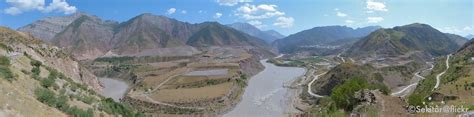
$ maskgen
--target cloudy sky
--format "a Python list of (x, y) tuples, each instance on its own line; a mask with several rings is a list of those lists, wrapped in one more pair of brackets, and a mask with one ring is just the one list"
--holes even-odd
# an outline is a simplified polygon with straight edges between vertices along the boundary
[(236, 22), (247, 22), (263, 30), (274, 29), (286, 35), (291, 34), (317, 26), (340, 25), (344, 25), (356, 28), (365, 26), (376, 25), (384, 27), (390, 27), (408, 24), (417, 22), (428, 24), (444, 32), (454, 33), (464, 36), (468, 34), (474, 34), (474, 2), (471, 0), (67, 0), (0, 0), (0, 25), (9, 27), (15, 29), (39, 19), (51, 16), (57, 16), (68, 15), (77, 12), (84, 12), (98, 16), (104, 19), (124, 21), (143, 13), (151, 13), (165, 16), (192, 23), (198, 23), (206, 21), (216, 21), (225, 24)]

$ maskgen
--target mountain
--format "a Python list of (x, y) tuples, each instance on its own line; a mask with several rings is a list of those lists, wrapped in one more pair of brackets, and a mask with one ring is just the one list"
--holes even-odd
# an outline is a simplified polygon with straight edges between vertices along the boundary
[(116, 22), (107, 22), (103, 21), (97, 17), (83, 14), (72, 22), (72, 23), (65, 27), (65, 29), (56, 35), (51, 41), (54, 45), (65, 48), (68, 53), (72, 53), (77, 59), (92, 59), (96, 57), (104, 54), (113, 46), (109, 44), (114, 35), (113, 29), (119, 24)]
[[(130, 55), (134, 54), (137, 55), (137, 53), (153, 51), (160, 51), (159, 47), (160, 48), (167, 48), (178, 47), (189, 48), (186, 44), (187, 39), (199, 28), (195, 25), (183, 22), (173, 19), (162, 16), (153, 15), (148, 13), (145, 13), (120, 24), (116, 30), (114, 37), (111, 43), (115, 44), (112, 50), (113, 52), (120, 55)], [(191, 49), (194, 53), (196, 50)]]
[[(105, 21), (96, 16), (89, 15), (84, 13), (78, 13), (70, 16), (58, 17), (51, 17), (20, 28), (19, 30), (29, 33), (36, 37), (44, 37), (45, 41), (57, 46), (64, 48), (66, 52), (71, 54), (79, 60), (92, 59), (103, 56), (190, 56), (200, 53), (199, 47), (208, 46), (256, 46), (270, 50), (270, 46), (260, 39), (231, 28), (225, 26), (218, 23), (211, 23), (207, 22), (198, 24), (192, 24), (163, 16), (154, 15), (149, 13), (145, 13), (137, 16), (127, 21), (120, 23), (113, 21)], [(37, 32), (45, 29), (43, 27), (58, 27), (51, 31), (44, 34)], [(47, 24), (41, 23), (36, 23), (44, 21), (52, 22)]]
[(474, 38), (474, 34), (468, 34), (470, 35), (466, 35), (465, 38), (470, 39)]
[(418, 51), (429, 55), (436, 56), (445, 55), (452, 52), (456, 50), (461, 46), (456, 37), (452, 35), (443, 33), (437, 30), (426, 24), (415, 23), (408, 25), (403, 26), (399, 26), (389, 29), (380, 29), (371, 33), (367, 36), (355, 43), (351, 48), (346, 51), (347, 56), (360, 57), (374, 56), (385, 57), (390, 57), (402, 55), (406, 53)]
[(18, 28), (18, 31), (27, 32), (34, 36), (35, 37), (40, 39), (46, 42), (48, 42), (52, 40), (54, 36), (62, 31), (66, 28), (66, 26), (73, 22), (74, 20), (84, 15), (87, 15), (84, 13), (79, 12), (69, 16), (59, 17), (50, 17), (40, 20), (34, 22), (25, 26)]
[(229, 28), (216, 22), (206, 22), (198, 25), (202, 28), (201, 29), (191, 36), (187, 42), (187, 44), (193, 46), (197, 47), (212, 46), (254, 46), (261, 47), (266, 45), (264, 41), (255, 37), (249, 35), (232, 28)]
[[(456, 52), (454, 55), (457, 56), (459, 56), (463, 58), (463, 57), (473, 57), (474, 55), (474, 40), (471, 39), (471, 40), (467, 42), (458, 50)], [(468, 59), (470, 58), (466, 58)]]
[[(274, 30), (266, 30), (268, 31), (263, 31), (266, 33), (273, 36), (274, 37), (276, 37), (278, 39), (284, 38), (286, 36), (284, 35), (283, 35), (280, 33)], [(272, 43), (274, 41), (273, 39)]]
[[(339, 43), (336, 43), (336, 45), (332, 45), (330, 43), (338, 41), (348, 41), (363, 37), (367, 35), (371, 32), (375, 30), (381, 28), (377, 26), (372, 26), (361, 28), (354, 29), (349, 27), (343, 26), (325, 26), (323, 27), (317, 27), (299, 32), (295, 34), (290, 35), (287, 37), (278, 40), (273, 43), (278, 48), (280, 52), (286, 53), (290, 53), (309, 48), (319, 49), (320, 48), (335, 48), (337, 47)], [(336, 47), (326, 47), (331, 45)]]
[(276, 40), (279, 39), (283, 38), (284, 36), (277, 32), (273, 30), (266, 31), (262, 31), (254, 26), (250, 24), (246, 23), (240, 23), (241, 22), (237, 23), (229, 24), (227, 26), (231, 27), (238, 30), (246, 33), (250, 35), (261, 39), (268, 43), (271, 43)]
[(460, 36), (455, 34), (445, 33), (446, 37), (447, 35), (448, 37), (449, 38), (455, 42), (459, 45), (461, 46), (465, 44), (468, 40), (467, 38)]

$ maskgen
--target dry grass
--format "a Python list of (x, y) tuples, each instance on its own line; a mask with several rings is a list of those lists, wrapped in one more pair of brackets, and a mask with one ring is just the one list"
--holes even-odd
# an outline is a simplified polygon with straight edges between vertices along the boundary
[(224, 96), (231, 91), (234, 84), (233, 82), (227, 82), (229, 83), (224, 83), (216, 85), (208, 86), (208, 87), (180, 89), (170, 89), (158, 90), (154, 92), (150, 95), (150, 97), (158, 101), (169, 102), (190, 103), (200, 101), (204, 101), (208, 99), (216, 98)]

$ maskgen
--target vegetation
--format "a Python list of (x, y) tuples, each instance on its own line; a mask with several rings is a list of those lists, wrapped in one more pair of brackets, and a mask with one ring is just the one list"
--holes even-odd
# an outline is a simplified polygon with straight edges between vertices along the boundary
[(41, 80), (40, 81), (41, 86), (45, 87), (43, 88), (48, 88), (54, 85), (55, 81), (55, 79), (51, 78), (44, 78)]
[(235, 79), (236, 82), (239, 86), (243, 87), (247, 86), (247, 76), (245, 74), (241, 74), (240, 77), (240, 78)]
[(12, 49), (11, 47), (6, 45), (7, 44), (1, 43), (0, 44), (0, 48), (10, 52), (13, 51), (13, 47)]
[(129, 106), (119, 103), (115, 102), (114, 100), (110, 98), (106, 98), (101, 101), (100, 110), (104, 111), (110, 114), (117, 115), (121, 115), (127, 117), (144, 117), (145, 115), (141, 113), (133, 111)]
[(4, 78), (5, 79), (10, 82), (14, 80), (15, 80), (15, 76), (14, 75), (11, 71), (9, 67), (10, 65), (10, 59), (8, 57), (4, 56), (0, 56), (0, 76)]
[(354, 106), (358, 104), (357, 100), (354, 97), (355, 92), (356, 92), (365, 88), (368, 86), (367, 81), (361, 78), (353, 78), (340, 85), (335, 87), (332, 92), (331, 97), (331, 98), (335, 103), (337, 107), (350, 111), (352, 110)]

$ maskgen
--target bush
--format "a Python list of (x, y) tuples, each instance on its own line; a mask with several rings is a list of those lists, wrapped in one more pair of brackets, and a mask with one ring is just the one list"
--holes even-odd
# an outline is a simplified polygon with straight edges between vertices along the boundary
[(70, 108), (67, 111), (68, 114), (74, 117), (93, 117), (93, 111), (90, 109), (89, 109), (86, 111), (83, 110), (78, 108), (79, 107), (74, 106)]
[(43, 88), (48, 88), (52, 86), (53, 84), (54, 86), (55, 80), (51, 78), (43, 78), (40, 82), (41, 86), (45, 87)]
[(5, 66), (10, 66), (10, 59), (8, 57), (4, 56), (0, 56), (0, 65)]
[(39, 61), (35, 60), (31, 60), (30, 64), (33, 66), (38, 67), (39, 67), (43, 64)]
[(356, 104), (358, 103), (354, 97), (355, 92), (365, 88), (367, 87), (367, 81), (361, 78), (353, 78), (345, 82), (341, 85), (337, 86), (332, 90), (331, 99), (336, 103), (337, 107), (342, 108), (346, 110), (351, 111)]
[(409, 105), (414, 106), (422, 106), (425, 98), (423, 95), (414, 93), (412, 94), (408, 97), (408, 101)]
[(112, 98), (105, 98), (107, 99), (103, 99), (101, 102), (100, 110), (102, 110), (110, 114), (117, 115), (121, 115), (127, 117), (143, 117), (144, 115), (142, 113), (136, 112), (129, 107), (129, 106), (119, 103), (115, 102)]
[(52, 107), (55, 107), (56, 105), (56, 98), (54, 92), (51, 91), (51, 90), (44, 88), (37, 88), (35, 91), (36, 98), (41, 102), (46, 104)]
[(38, 67), (33, 67), (31, 70), (31, 72), (34, 74), (32, 75), (36, 75), (39, 76), (40, 74), (40, 68)]
[(0, 66), (0, 76), (4, 78), (5, 79), (10, 82), (16, 79), (15, 78), (15, 77), (11, 71), (10, 68), (9, 68), (6, 66)]

